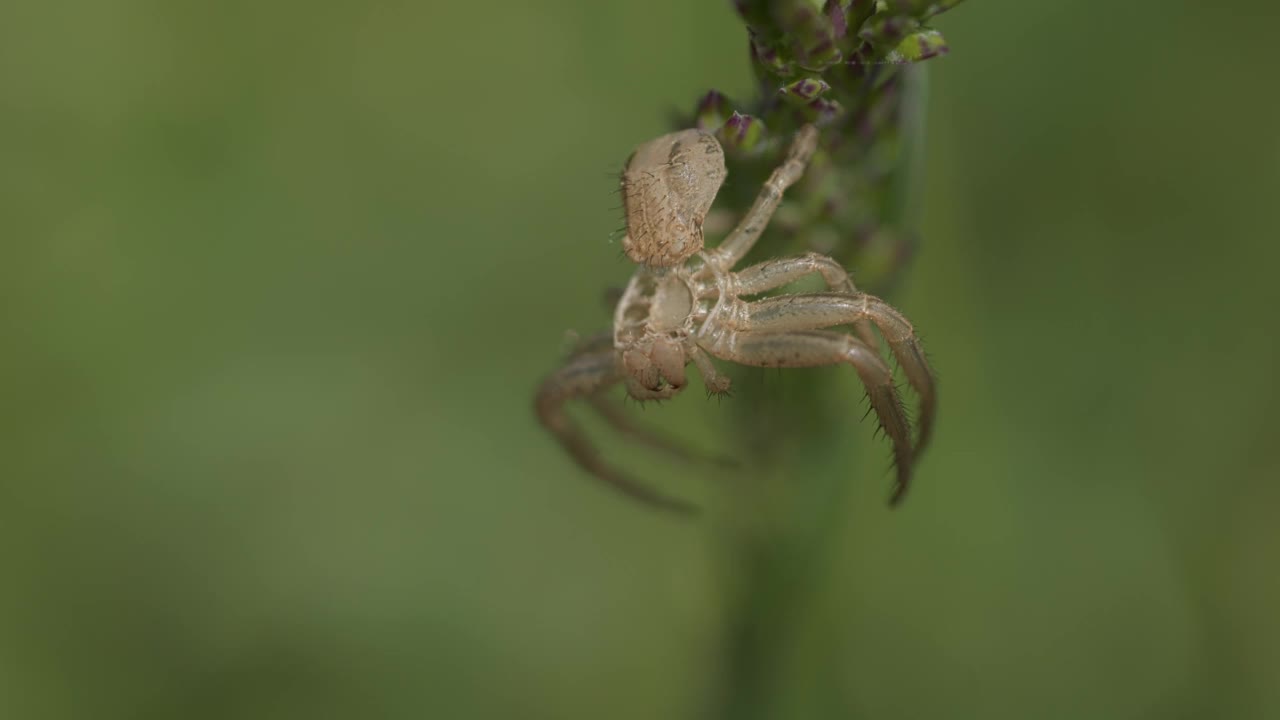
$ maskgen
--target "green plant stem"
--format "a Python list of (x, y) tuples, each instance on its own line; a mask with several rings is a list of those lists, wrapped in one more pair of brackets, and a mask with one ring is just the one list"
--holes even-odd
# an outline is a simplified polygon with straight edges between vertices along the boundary
[(772, 435), (772, 443), (748, 442), (743, 446), (753, 448), (752, 472), (741, 479), (729, 504), (721, 549), (726, 565), (723, 638), (720, 650), (723, 673), (716, 691), (714, 717), (753, 720), (787, 717), (786, 711), (794, 702), (792, 680), (798, 640), (809, 632), (814, 602), (825, 588), (846, 519), (852, 478), (843, 470), (852, 435), (859, 427), (856, 399), (833, 396), (826, 370), (787, 380), (786, 399), (757, 392), (758, 400), (747, 401), (738, 416), (745, 436)]
[[(747, 262), (817, 249), (852, 269), (861, 289), (880, 295), (898, 283), (916, 244), (917, 191), (922, 165), (927, 76), (917, 63), (947, 53), (947, 43), (929, 21), (961, 0), (734, 0), (747, 27), (760, 95), (738, 106), (716, 91), (708, 92), (686, 123), (717, 133), (725, 147), (735, 187), (722, 189), (721, 207), (743, 213), (798, 126), (815, 122), (822, 130), (821, 145), (803, 180), (787, 194), (793, 221), (785, 230), (769, 229)], [(726, 720), (758, 720), (802, 716), (835, 717), (848, 714), (834, 686), (831, 697), (813, 697), (811, 681), (800, 694), (796, 667), (842, 676), (838, 658), (804, 667), (797, 656), (814, 629), (810, 619), (836, 560), (853, 483), (866, 480), (849, 476), (851, 439), (867, 432), (852, 385), (842, 384), (835, 373), (845, 367), (808, 372), (787, 371), (785, 393), (765, 381), (766, 370), (734, 381), (737, 388), (751, 387), (734, 401), (735, 437), (749, 467), (730, 492), (720, 547), (726, 569), (720, 671), (709, 716)]]

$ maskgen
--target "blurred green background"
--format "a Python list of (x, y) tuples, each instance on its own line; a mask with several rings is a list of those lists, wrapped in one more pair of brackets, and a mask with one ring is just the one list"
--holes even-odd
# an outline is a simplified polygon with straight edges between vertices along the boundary
[[(299, 3), (21, 0), (0, 5), (0, 661), (2, 718), (213, 717), (700, 718), (723, 663), (724, 549), (715, 485), (613, 443), (622, 463), (666, 475), (663, 486), (712, 507), (708, 521), (683, 523), (623, 501), (584, 478), (531, 419), (530, 394), (564, 349), (564, 333), (605, 327), (604, 288), (624, 283), (629, 268), (608, 235), (621, 224), (613, 177), (628, 153), (711, 86), (742, 97), (751, 89), (743, 29), (727, 2)], [(838, 468), (852, 486), (829, 569), (777, 664), (790, 718), (1280, 718), (1280, 423), (1277, 419), (1280, 120), (1273, 3), (971, 1), (938, 19), (954, 52), (932, 63), (922, 252), (895, 301), (922, 331), (943, 385), (938, 432), (903, 511), (883, 508), (889, 477), (851, 381), (849, 434), (858, 460)], [(725, 442), (731, 404), (704, 403), (696, 391), (643, 416), (710, 444)], [(788, 393), (776, 374), (738, 393)]]

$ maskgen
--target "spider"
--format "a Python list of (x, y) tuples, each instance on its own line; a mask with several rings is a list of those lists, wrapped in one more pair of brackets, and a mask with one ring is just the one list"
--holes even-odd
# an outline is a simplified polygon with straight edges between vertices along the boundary
[[(562, 367), (544, 379), (534, 401), (537, 417), (581, 467), (630, 496), (655, 506), (680, 511), (695, 510), (687, 503), (658, 493), (606, 462), (565, 412), (567, 401), (585, 398), (619, 431), (643, 443), (681, 454), (689, 454), (635, 425), (602, 398), (602, 391), (623, 381), (629, 396), (640, 401), (669, 399), (687, 387), (686, 365), (694, 364), (710, 394), (727, 394), (731, 382), (715, 368), (710, 357), (749, 366), (791, 368), (849, 363), (857, 372), (883, 429), (892, 442), (896, 477), (889, 505), (899, 504), (908, 489), (915, 461), (929, 441), (937, 402), (934, 379), (911, 323), (880, 298), (857, 291), (848, 273), (832, 258), (814, 253), (768, 261), (733, 271), (758, 240), (788, 187), (798, 181), (815, 151), (819, 132), (808, 124), (798, 131), (782, 164), (773, 171), (744, 217), (716, 248), (704, 250), (703, 223), (727, 174), (723, 150), (714, 135), (694, 129), (671, 133), (640, 145), (628, 160), (620, 180), (627, 230), (621, 246), (628, 258), (638, 265), (616, 306), (612, 331), (581, 342)], [(918, 433), (913, 443), (908, 419), (873, 327), (879, 330), (920, 402)], [(827, 292), (786, 294), (754, 300), (743, 299), (780, 288), (813, 273), (822, 276)], [(852, 334), (829, 329), (852, 325)]]

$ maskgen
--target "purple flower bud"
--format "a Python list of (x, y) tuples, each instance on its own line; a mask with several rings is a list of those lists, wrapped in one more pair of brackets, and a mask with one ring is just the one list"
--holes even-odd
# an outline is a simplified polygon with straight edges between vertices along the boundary
[(830, 120), (841, 115), (844, 111), (842, 106), (834, 100), (823, 98), (816, 98), (807, 104), (807, 109), (812, 119), (820, 123)]
[(722, 126), (731, 112), (731, 104), (722, 94), (715, 90), (711, 90), (702, 97), (698, 104), (695, 116), (695, 124), (698, 129), (712, 131)]
[(848, 0), (826, 0), (824, 11), (831, 25), (833, 34), (838, 38), (844, 38), (848, 33), (848, 21), (845, 7), (848, 3)]
[(751, 58), (757, 70), (757, 74), (761, 77), (769, 76), (786, 78), (795, 75), (794, 63), (787, 59), (783, 58), (777, 49), (760, 41), (754, 34), (750, 39)]
[(734, 112), (717, 133), (725, 148), (731, 150), (752, 150), (760, 145), (765, 136), (765, 130), (764, 123), (758, 118)]
[(804, 78), (780, 87), (779, 91), (786, 99), (799, 104), (806, 104), (830, 90), (830, 84), (819, 78)]

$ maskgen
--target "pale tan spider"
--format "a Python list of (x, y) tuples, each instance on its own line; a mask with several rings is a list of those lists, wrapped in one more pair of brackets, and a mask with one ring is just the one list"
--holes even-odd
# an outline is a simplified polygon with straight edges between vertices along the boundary
[[(767, 367), (807, 367), (849, 363), (859, 375), (883, 429), (892, 441), (897, 475), (891, 505), (901, 501), (908, 487), (914, 462), (929, 440), (936, 403), (935, 382), (911, 323), (882, 300), (856, 290), (847, 272), (832, 258), (816, 254), (773, 260), (733, 271), (761, 235), (787, 189), (800, 178), (817, 145), (818, 130), (810, 124), (798, 132), (783, 163), (772, 173), (746, 215), (717, 248), (704, 251), (703, 223), (727, 174), (722, 148), (714, 136), (699, 130), (677, 131), (641, 145), (628, 160), (621, 181), (627, 227), (622, 249), (638, 266), (616, 307), (612, 333), (580, 343), (564, 366), (546, 378), (535, 397), (536, 414), (581, 467), (635, 498), (670, 509), (691, 510), (686, 503), (660, 495), (607, 463), (563, 410), (567, 400), (587, 398), (616, 429), (646, 444), (683, 452), (632, 424), (600, 395), (604, 389), (623, 381), (630, 396), (641, 401), (671, 398), (687, 386), (686, 365), (695, 363), (709, 393), (727, 393), (731, 382), (717, 371), (708, 356), (745, 365)], [(913, 443), (908, 421), (890, 369), (881, 355), (873, 326), (878, 328), (920, 401), (918, 436)], [(829, 290), (821, 293), (789, 294), (752, 301), (742, 299), (781, 287), (814, 273), (821, 275)], [(854, 335), (828, 329), (852, 324)]]

